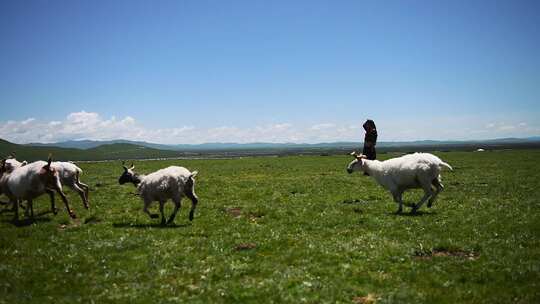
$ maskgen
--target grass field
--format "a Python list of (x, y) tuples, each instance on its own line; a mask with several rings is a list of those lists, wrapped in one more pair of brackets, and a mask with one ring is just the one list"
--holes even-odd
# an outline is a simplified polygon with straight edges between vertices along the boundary
[[(85, 173), (81, 179), (91, 186), (89, 211), (84, 210), (78, 197), (69, 189), (70, 202), (80, 218), (71, 221), (64, 210), (56, 216), (46, 213), (38, 217), (35, 222), (17, 227), (11, 222), (12, 212), (0, 213), (0, 303), (105, 303), (169, 303), (188, 302), (211, 303), (264, 303), (268, 302), (311, 303), (540, 303), (540, 178), (540, 150), (475, 153), (459, 152), (437, 153), (455, 168), (453, 172), (443, 171), (444, 190), (432, 209), (423, 208), (418, 216), (393, 214), (397, 208), (390, 195), (370, 178), (357, 173), (349, 175), (344, 170), (350, 159), (344, 156), (265, 157), (221, 160), (136, 161), (137, 171), (144, 173), (175, 164), (199, 171), (196, 188), (200, 201), (194, 222), (188, 222), (189, 199), (185, 201), (173, 227), (159, 227), (159, 219), (150, 219), (141, 211), (142, 203), (135, 195), (133, 185), (118, 186), (117, 180), (122, 171), (119, 162), (80, 163)], [(50, 206), (44, 197), (33, 204), (43, 214)], [(418, 200), (422, 193), (416, 191), (404, 196), (407, 201)], [(167, 212), (173, 209), (169, 202)]]

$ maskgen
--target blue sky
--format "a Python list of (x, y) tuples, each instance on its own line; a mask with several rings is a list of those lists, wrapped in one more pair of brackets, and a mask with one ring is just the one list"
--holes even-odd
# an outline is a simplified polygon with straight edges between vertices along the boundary
[(540, 2), (536, 1), (1, 1), (0, 10), (0, 137), (17, 142), (126, 138), (164, 143), (241, 142), (265, 141), (278, 142), (362, 141), (361, 123), (368, 117), (377, 122), (381, 140), (466, 139), (540, 135), (540, 55)]

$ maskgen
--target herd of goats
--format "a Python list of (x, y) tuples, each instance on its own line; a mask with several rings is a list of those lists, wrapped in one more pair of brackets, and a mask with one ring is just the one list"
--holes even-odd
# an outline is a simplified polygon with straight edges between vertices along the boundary
[[(45, 161), (37, 161), (30, 163), (17, 161), (13, 154), (1, 160), (0, 175), (0, 194), (5, 194), (8, 198), (14, 212), (14, 222), (19, 220), (19, 207), (23, 207), (22, 202), (26, 201), (26, 216), (34, 218), (32, 201), (43, 194), (49, 194), (51, 203), (51, 212), (57, 214), (54, 197), (56, 193), (60, 195), (71, 218), (76, 218), (63, 191), (63, 186), (67, 186), (78, 193), (85, 208), (89, 208), (88, 197), (89, 187), (80, 181), (81, 169), (71, 162), (53, 162), (51, 156)], [(424, 191), (424, 195), (419, 202), (412, 206), (411, 213), (415, 213), (427, 200), (427, 207), (431, 207), (437, 196), (443, 188), (440, 175), (442, 167), (453, 168), (433, 154), (425, 153), (413, 153), (383, 161), (369, 160), (363, 155), (354, 152), (350, 154), (354, 158), (347, 167), (347, 172), (361, 171), (375, 179), (378, 183), (392, 194), (394, 201), (399, 205), (397, 213), (402, 213), (403, 209), (402, 195), (407, 189), (419, 188)], [(173, 222), (178, 211), (183, 197), (189, 198), (192, 204), (188, 220), (193, 220), (198, 198), (194, 191), (196, 171), (190, 172), (187, 168), (176, 166), (171, 166), (146, 175), (135, 173), (133, 163), (130, 168), (123, 165), (123, 172), (119, 179), (119, 184), (131, 183), (136, 187), (139, 194), (144, 203), (143, 211), (153, 218), (158, 218), (159, 214), (152, 214), (148, 209), (153, 202), (159, 202), (159, 208), (161, 216), (161, 224), (166, 225)], [(174, 204), (174, 211), (167, 220), (164, 214), (164, 204), (170, 199)]]

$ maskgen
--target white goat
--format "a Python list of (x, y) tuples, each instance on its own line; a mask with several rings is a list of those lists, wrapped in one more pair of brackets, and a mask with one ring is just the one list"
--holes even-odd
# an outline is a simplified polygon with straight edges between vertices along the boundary
[(82, 170), (77, 166), (71, 162), (52, 162), (51, 166), (57, 171), (62, 185), (67, 186), (79, 194), (85, 208), (89, 210), (88, 197), (89, 187), (85, 184), (80, 181), (80, 175), (82, 174)]
[[(85, 208), (89, 209), (88, 197), (89, 187), (85, 184), (80, 181), (80, 175), (82, 174), (82, 170), (77, 166), (71, 162), (52, 162), (51, 166), (57, 171), (62, 185), (67, 186), (79, 194)], [(27, 164), (27, 161), (19, 162), (14, 158), (9, 158), (5, 160), (6, 172), (11, 173), (14, 169), (18, 168)], [(51, 208), (53, 213), (57, 215), (57, 211), (54, 200), (54, 195), (51, 195)], [(2, 194), (2, 190), (0, 188), (0, 194)]]
[[(150, 213), (148, 209), (152, 202), (159, 201), (159, 208), (161, 216), (161, 225), (165, 225), (173, 222), (176, 215), (181, 205), (181, 201), (182, 197), (187, 196), (192, 202), (192, 206), (189, 215), (189, 221), (193, 220), (195, 209), (198, 202), (198, 198), (194, 191), (194, 178), (198, 172), (196, 171), (191, 172), (184, 167), (172, 166), (162, 169), (145, 176), (140, 175), (133, 171), (135, 167), (133, 165), (129, 168), (123, 166), (124, 171), (119, 180), (120, 185), (130, 182), (136, 186), (139, 194), (144, 202), (143, 211), (148, 214), (151, 218), (156, 218), (160, 215)], [(171, 198), (175, 206), (173, 212), (169, 219), (166, 222), (164, 214), (164, 203)]]
[(415, 213), (422, 205), (425, 201), (429, 199), (428, 208), (430, 208), (435, 200), (439, 192), (443, 190), (440, 177), (441, 166), (447, 167), (452, 171), (452, 167), (436, 156), (428, 153), (418, 153), (410, 154), (384, 161), (373, 160), (369, 160), (363, 155), (354, 152), (350, 154), (356, 158), (347, 166), (347, 172), (351, 173), (355, 171), (364, 171), (374, 178), (381, 186), (390, 191), (395, 202), (400, 205), (396, 213), (401, 213), (403, 204), (402, 197), (403, 192), (408, 189), (421, 188), (424, 190), (424, 195), (420, 201), (412, 207), (411, 213)]
[[(2, 160), (2, 166), (4, 166), (2, 170), (0, 170), (0, 180), (3, 175), (4, 175), (4, 171), (8, 174), (12, 172), (14, 170), (22, 166), (24, 166), (28, 163), (26, 161), (20, 162), (15, 159), (12, 153), (8, 158)], [(3, 194), (3, 190), (1, 186), (0, 189), (0, 195)], [(0, 203), (4, 205), (9, 203), (1, 202)]]
[(65, 195), (62, 190), (62, 187), (58, 173), (51, 165), (52, 160), (50, 157), (48, 162), (42, 161), (37, 161), (18, 168), (10, 172), (6, 171), (5, 159), (0, 170), (2, 176), (0, 179), (0, 186), (10, 199), (10, 201), (14, 204), (15, 220), (18, 221), (18, 211), (19, 201), (27, 200), (31, 215), (33, 218), (33, 209), (32, 200), (45, 193), (49, 194), (53, 203), (55, 190), (62, 198), (70, 216), (75, 219), (75, 214), (71, 209)]
[(6, 171), (9, 173), (15, 169), (18, 168), (27, 164), (27, 161), (20, 162), (14, 158), (9, 158), (5, 160)]

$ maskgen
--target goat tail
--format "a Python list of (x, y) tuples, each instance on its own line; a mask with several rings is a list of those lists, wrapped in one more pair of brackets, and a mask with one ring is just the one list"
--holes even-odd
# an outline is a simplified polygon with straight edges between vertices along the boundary
[(452, 171), (453, 171), (453, 168), (448, 164), (442, 161), (441, 162), (439, 165), (441, 165), (445, 167), (446, 167)]
[(186, 182), (187, 189), (193, 189), (195, 182), (194, 178), (198, 173), (198, 171), (193, 171), (189, 176)]

